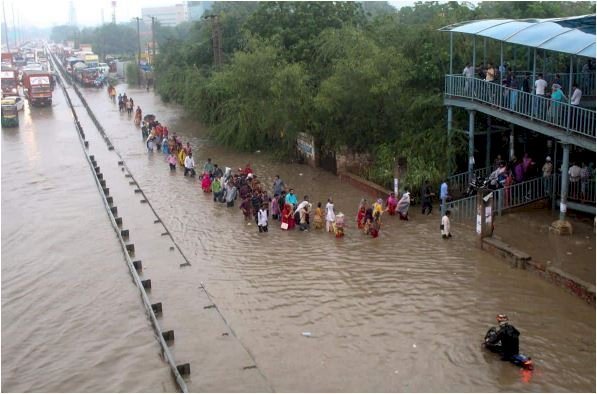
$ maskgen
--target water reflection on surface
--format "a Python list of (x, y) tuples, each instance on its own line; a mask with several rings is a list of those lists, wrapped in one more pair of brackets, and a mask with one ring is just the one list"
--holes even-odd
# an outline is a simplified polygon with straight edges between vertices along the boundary
[[(385, 218), (380, 237), (375, 240), (358, 233), (350, 223), (343, 240), (321, 232), (282, 232), (273, 225), (269, 234), (258, 234), (256, 226), (245, 226), (237, 205), (232, 209), (212, 202), (211, 196), (203, 193), (197, 180), (182, 177), (182, 171), (171, 174), (161, 153), (146, 153), (139, 130), (125, 113), (120, 115), (103, 91), (87, 90), (86, 94), (111, 139), (166, 224), (193, 263), (197, 282), (202, 281), (243, 343), (250, 349), (258, 364), (277, 391), (595, 391), (595, 310), (566, 292), (523, 271), (510, 269), (506, 264), (477, 249), (469, 229), (456, 226), (452, 241), (440, 240), (437, 214), (422, 218), (413, 206), (411, 222), (400, 222), (395, 218)], [(150, 93), (132, 89), (126, 92), (148, 113), (155, 113), (160, 121), (192, 143), (196, 163), (200, 167), (208, 156), (217, 164), (238, 168), (250, 162), (257, 175), (269, 185), (276, 173), (301, 196), (307, 193), (314, 202), (333, 196), (337, 208), (352, 219), (362, 194), (330, 173), (296, 164), (276, 162), (264, 153), (244, 153), (210, 144), (202, 127), (185, 117), (179, 106), (165, 104)], [(536, 360), (537, 369), (531, 378), (479, 348), (482, 337), (499, 312), (507, 312), (522, 334), (521, 349)], [(311, 332), (311, 337), (302, 336), (302, 332)], [(180, 291), (172, 284), (172, 292)]]

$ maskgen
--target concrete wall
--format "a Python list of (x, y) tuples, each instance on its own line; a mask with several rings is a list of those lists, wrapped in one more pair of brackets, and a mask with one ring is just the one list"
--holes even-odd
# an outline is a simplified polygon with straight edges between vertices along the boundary
[(356, 153), (349, 151), (346, 147), (336, 152), (337, 167), (338, 173), (343, 172), (360, 173), (368, 167), (373, 161), (370, 154), (362, 153)]

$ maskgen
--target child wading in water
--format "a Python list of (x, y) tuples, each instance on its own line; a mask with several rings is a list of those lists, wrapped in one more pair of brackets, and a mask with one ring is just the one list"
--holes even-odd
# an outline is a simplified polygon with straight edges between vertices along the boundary
[(177, 159), (171, 152), (167, 158), (167, 162), (169, 163), (170, 169), (172, 171), (174, 171), (176, 168)]
[(268, 204), (264, 203), (258, 213), (258, 224), (259, 232), (268, 232), (268, 218), (267, 205)]
[(445, 239), (451, 238), (452, 236), (450, 232), (450, 220), (449, 218), (451, 213), (450, 210), (446, 210), (445, 214), (442, 218), (441, 223), (441, 230), (442, 238)]

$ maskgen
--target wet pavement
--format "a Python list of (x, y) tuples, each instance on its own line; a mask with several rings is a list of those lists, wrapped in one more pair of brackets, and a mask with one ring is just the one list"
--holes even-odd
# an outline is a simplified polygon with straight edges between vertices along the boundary
[(590, 284), (595, 285), (595, 260), (595, 229), (592, 219), (582, 214), (576, 215), (570, 211), (567, 219), (571, 222), (573, 229), (573, 234), (569, 236), (563, 236), (555, 234), (549, 231), (550, 225), (559, 218), (559, 213), (543, 209), (526, 208), (517, 210), (513, 213), (506, 214), (501, 217), (496, 217), (494, 235), (497, 238), (529, 254), (533, 260), (550, 267), (556, 267)]

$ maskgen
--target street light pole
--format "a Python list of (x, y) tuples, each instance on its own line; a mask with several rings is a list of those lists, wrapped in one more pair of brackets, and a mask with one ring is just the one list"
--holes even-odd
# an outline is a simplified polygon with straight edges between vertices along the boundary
[(135, 17), (137, 24), (138, 45), (138, 53), (137, 66), (138, 84), (140, 87), (140, 72), (139, 68), (140, 64), (141, 48), (140, 39), (140, 27), (139, 22), (140, 24), (140, 19), (139, 17)]
[(156, 44), (155, 39), (155, 17), (153, 16), (151, 16), (152, 22), (152, 65), (154, 65), (155, 61), (155, 48)]

